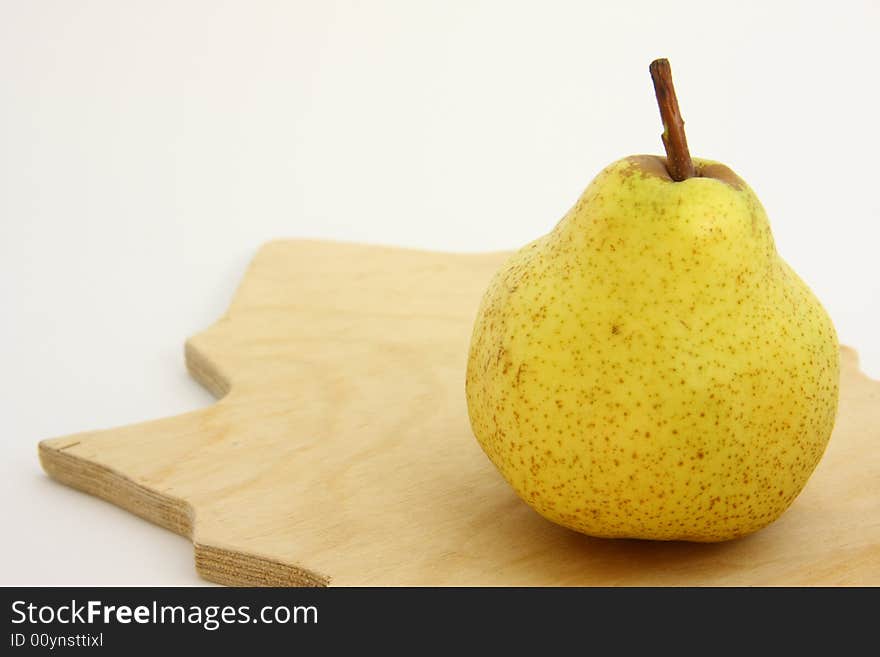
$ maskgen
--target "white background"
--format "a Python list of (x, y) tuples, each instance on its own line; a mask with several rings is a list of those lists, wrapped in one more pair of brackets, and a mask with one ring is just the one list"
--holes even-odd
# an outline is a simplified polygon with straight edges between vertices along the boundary
[(49, 480), (39, 469), (35, 445), (43, 438), (166, 416), (208, 404), (211, 397), (187, 377), (182, 360), (182, 340), (212, 323), (223, 312), (250, 257), (262, 242), (276, 237), (316, 237), (459, 251), (512, 249), (549, 230), (600, 168), (625, 154), (661, 151), (659, 119), (647, 68), (654, 57), (670, 57), (693, 154), (726, 162), (748, 181), (768, 209), (779, 250), (826, 304), (844, 342), (860, 349), (866, 371), (880, 378), (880, 192), (878, 187), (880, 2), (533, 2), (241, 2), (0, 0), (0, 438), (2, 442), (0, 584), (197, 584), (189, 541)]

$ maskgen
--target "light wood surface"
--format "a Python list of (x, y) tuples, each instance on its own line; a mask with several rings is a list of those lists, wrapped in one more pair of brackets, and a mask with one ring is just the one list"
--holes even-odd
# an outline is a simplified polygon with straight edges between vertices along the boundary
[(804, 491), (778, 522), (745, 539), (715, 545), (593, 539), (548, 523), (519, 500), (481, 452), (469, 429), (463, 390), (467, 346), (478, 301), (488, 281), (507, 254), (458, 255), (310, 241), (276, 241), (261, 248), (224, 318), (186, 343), (186, 361), (192, 375), (222, 400), (208, 408), (153, 422), (43, 441), (38, 449), (44, 470), (57, 480), (102, 498), (193, 540), (197, 572), (210, 581), (240, 585), (880, 585), (880, 384), (859, 373), (855, 352), (844, 348), (839, 419), (827, 453)]

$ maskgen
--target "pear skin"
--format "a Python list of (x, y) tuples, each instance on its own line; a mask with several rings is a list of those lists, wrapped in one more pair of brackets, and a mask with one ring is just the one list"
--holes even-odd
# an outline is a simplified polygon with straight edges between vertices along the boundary
[(765, 211), (751, 189), (723, 164), (694, 159), (697, 176), (675, 183), (667, 173), (664, 157), (632, 156), (604, 168), (556, 227), (512, 256), (493, 279), (481, 303), (472, 336), (466, 376), (466, 394), (472, 430), (485, 453), (524, 502), (551, 521), (592, 536), (711, 542), (745, 536), (776, 520), (800, 493), (824, 452), (834, 425), (838, 399), (839, 347), (833, 323), (813, 293), (778, 255)]

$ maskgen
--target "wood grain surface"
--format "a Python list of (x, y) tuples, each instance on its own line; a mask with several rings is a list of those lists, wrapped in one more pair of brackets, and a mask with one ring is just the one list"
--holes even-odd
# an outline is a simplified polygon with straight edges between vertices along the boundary
[(221, 399), (213, 406), (176, 417), (120, 428), (85, 433), (40, 442), (39, 453), (44, 470), (59, 481), (97, 496), (193, 540), (197, 572), (210, 581), (238, 585), (880, 585), (880, 383), (862, 375), (854, 351), (843, 348), (840, 412), (828, 451), (802, 494), (777, 523), (743, 540), (712, 544), (593, 539), (550, 524), (519, 500), (482, 453), (470, 432), (463, 390), (467, 346), (479, 297), (507, 254), (459, 255), (313, 241), (276, 241), (261, 248), (224, 318), (186, 343), (186, 362), (193, 376)]

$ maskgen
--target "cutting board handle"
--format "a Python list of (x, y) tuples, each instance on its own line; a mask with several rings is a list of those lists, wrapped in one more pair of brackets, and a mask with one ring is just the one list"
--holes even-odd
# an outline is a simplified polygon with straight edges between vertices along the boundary
[(205, 537), (196, 536), (194, 531), (195, 513), (192, 505), (183, 499), (193, 491), (177, 491), (170, 483), (179, 467), (185, 473), (187, 465), (206, 454), (215, 440), (219, 441), (228, 435), (228, 423), (223, 418), (229, 396), (210, 407), (181, 415), (107, 430), (88, 432), (42, 441), (39, 445), (39, 457), (45, 471), (59, 482), (106, 500), (161, 526), (193, 540), (197, 571), (205, 578), (219, 583), (278, 586), (327, 586), (329, 576), (305, 568), (295, 563), (284, 563), (252, 553), (243, 553)]
[(177, 496), (174, 489), (166, 483), (179, 464), (190, 458), (195, 450), (204, 449), (206, 436), (221, 435), (222, 427), (214, 420), (221, 402), (210, 407), (176, 416), (104, 430), (87, 432), (41, 441), (38, 448), (40, 461), (45, 471), (57, 481), (109, 501), (153, 522), (184, 536), (192, 537), (193, 513), (191, 505)]

